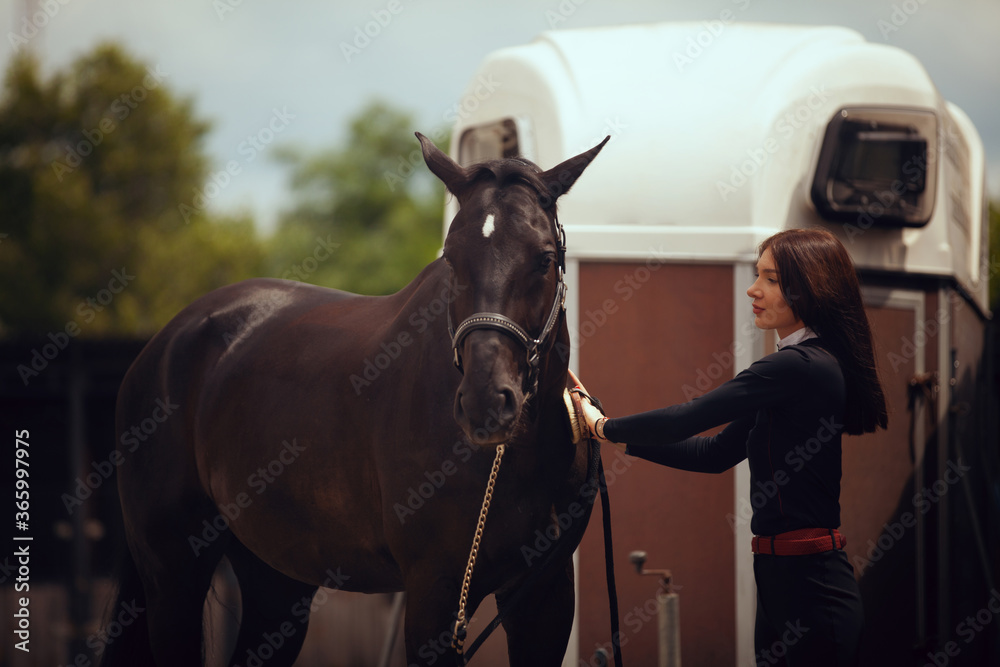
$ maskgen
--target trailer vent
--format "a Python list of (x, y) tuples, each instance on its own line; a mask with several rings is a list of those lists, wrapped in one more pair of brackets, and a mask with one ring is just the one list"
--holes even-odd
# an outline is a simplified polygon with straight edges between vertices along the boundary
[(934, 205), (937, 164), (937, 118), (932, 111), (891, 108), (841, 108), (828, 125), (819, 157), (810, 196), (819, 213), (826, 219), (856, 221), (861, 227), (921, 227), (929, 221)]
[(520, 151), (517, 126), (514, 120), (510, 118), (504, 119), (468, 128), (462, 132), (459, 142), (458, 162), (465, 166), (485, 160), (519, 157)]

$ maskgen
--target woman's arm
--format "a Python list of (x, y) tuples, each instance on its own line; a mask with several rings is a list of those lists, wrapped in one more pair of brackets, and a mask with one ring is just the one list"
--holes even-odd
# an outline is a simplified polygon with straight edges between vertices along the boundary
[(758, 410), (787, 402), (793, 399), (797, 393), (806, 389), (803, 385), (807, 361), (794, 350), (770, 355), (755, 363), (732, 379), (702, 396), (687, 402), (624, 417), (610, 419), (602, 425), (606, 439), (631, 445), (653, 445), (679, 442), (711, 428), (756, 415)]
[[(648, 460), (683, 469), (716, 472), (730, 468), (746, 457), (746, 440), (754, 424), (758, 410), (791, 400), (803, 387), (808, 362), (800, 353), (790, 350), (765, 357), (719, 387), (689, 402), (620, 418), (605, 419), (596, 409), (585, 403), (585, 418), (594, 435), (614, 443), (628, 443), (626, 452)], [(710, 437), (695, 437), (700, 432), (727, 423), (728, 427), (718, 435)]]
[(713, 436), (696, 436), (677, 442), (662, 444), (639, 444), (629, 443), (624, 453), (656, 463), (678, 469), (696, 472), (711, 473), (721, 473), (733, 467), (747, 457), (747, 449), (746, 445), (749, 433), (755, 422), (755, 416), (748, 416), (732, 422), (721, 432)]

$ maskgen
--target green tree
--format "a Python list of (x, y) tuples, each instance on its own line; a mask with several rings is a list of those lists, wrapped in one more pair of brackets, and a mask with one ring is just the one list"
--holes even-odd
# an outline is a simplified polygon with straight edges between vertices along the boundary
[(196, 118), (191, 103), (170, 93), (170, 72), (135, 61), (114, 45), (103, 45), (45, 80), (38, 62), (28, 54), (16, 57), (9, 67), (0, 104), (0, 226), (0, 331), (0, 335), (53, 332), (74, 325), (80, 336), (150, 334), (165, 323), (183, 305), (212, 288), (261, 272), (262, 256), (252, 225), (245, 220), (216, 221), (199, 214), (186, 221), (179, 208), (205, 180), (208, 166), (203, 143), (209, 124)]
[(444, 193), (443, 186), (426, 170), (414, 132), (414, 123), (408, 114), (377, 101), (368, 105), (351, 120), (346, 146), (314, 153), (286, 148), (278, 156), (291, 168), (291, 186), (297, 201), (293, 209), (283, 216), (272, 244), (270, 273), (275, 276), (296, 279), (364, 294), (386, 294), (402, 288), (435, 256), (441, 245)]

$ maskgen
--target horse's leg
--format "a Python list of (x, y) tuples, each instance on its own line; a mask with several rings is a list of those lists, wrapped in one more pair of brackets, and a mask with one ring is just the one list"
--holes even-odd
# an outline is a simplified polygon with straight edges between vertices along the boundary
[[(406, 598), (404, 633), (407, 665), (434, 665), (438, 667), (453, 667), (461, 664), (455, 650), (451, 648), (452, 632), (459, 601), (459, 588), (453, 580), (441, 577), (439, 572), (432, 570), (423, 573), (411, 571), (405, 580)], [(470, 618), (480, 600), (470, 600), (467, 612)], [(466, 641), (466, 647), (475, 638), (471, 637)]]
[[(203, 617), (204, 603), (213, 575), (231, 536), (228, 530), (208, 534), (206, 540), (204, 518), (211, 524), (216, 508), (206, 497), (196, 510), (186, 513), (176, 509), (161, 521), (153, 521), (145, 526), (140, 569), (148, 608), (150, 643), (157, 666), (202, 665)], [(178, 521), (177, 516), (185, 516), (183, 523)]]
[[(562, 664), (572, 626), (575, 600), (573, 563), (570, 559), (564, 569), (554, 565), (551, 572), (529, 590), (523, 591), (516, 605), (502, 621), (506, 633), (510, 665), (539, 666), (558, 666)], [(502, 609), (508, 598), (516, 592), (516, 588), (503, 594), (497, 593), (497, 604)]]
[[(142, 583), (138, 568), (129, 551), (125, 549), (115, 573), (118, 586), (117, 601), (107, 620), (109, 630), (111, 623), (118, 622), (121, 628), (120, 636), (113, 638), (106, 634), (103, 642), (97, 646), (96, 656), (100, 658), (98, 664), (104, 667), (156, 667), (149, 639), (148, 616), (143, 612), (148, 608)], [(117, 621), (121, 612), (127, 612), (124, 623)]]
[(253, 657), (270, 667), (290, 667), (300, 652), (308, 626), (310, 605), (317, 587), (292, 579), (263, 562), (234, 537), (226, 553), (239, 581), (242, 600), (242, 618), (236, 646), (230, 659), (230, 665), (250, 665)]

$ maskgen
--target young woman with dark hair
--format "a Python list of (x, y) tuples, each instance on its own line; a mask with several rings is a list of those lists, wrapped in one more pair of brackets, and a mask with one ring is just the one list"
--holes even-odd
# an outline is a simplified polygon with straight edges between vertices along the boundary
[[(760, 244), (755, 281), (748, 290), (758, 328), (777, 330), (779, 348), (719, 387), (687, 403), (620, 418), (608, 418), (584, 401), (587, 424), (597, 438), (627, 445), (624, 452), (659, 464), (690, 471), (720, 473), (749, 458), (752, 488), (765, 483), (778, 491), (754, 508), (751, 521), (757, 600), (755, 639), (758, 658), (776, 664), (817, 666), (856, 664), (863, 617), (862, 604), (852, 568), (842, 548), (846, 540), (840, 533), (841, 435), (871, 432), (887, 426), (887, 410), (875, 363), (871, 333), (853, 263), (843, 245), (831, 233), (820, 230), (784, 230)], [(728, 427), (711, 437), (695, 435), (723, 423)], [(799, 455), (808, 445), (810, 458)]]

